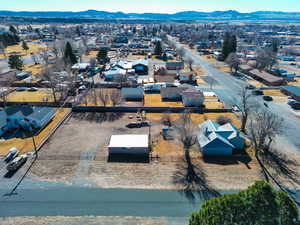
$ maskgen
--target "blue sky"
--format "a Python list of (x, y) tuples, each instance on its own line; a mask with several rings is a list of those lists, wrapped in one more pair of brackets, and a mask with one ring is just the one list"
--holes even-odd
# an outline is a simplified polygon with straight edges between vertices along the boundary
[(116, 11), (131, 12), (136, 12), (140, 13), (145, 12), (155, 12), (172, 13), (180, 11), (186, 11), (190, 10), (201, 11), (229, 10), (230, 9), (237, 10), (241, 12), (262, 11), (300, 11), (300, 0), (1, 0), (0, 10), (29, 11), (49, 11), (53, 10), (58, 11), (81, 11), (91, 9), (116, 12)]

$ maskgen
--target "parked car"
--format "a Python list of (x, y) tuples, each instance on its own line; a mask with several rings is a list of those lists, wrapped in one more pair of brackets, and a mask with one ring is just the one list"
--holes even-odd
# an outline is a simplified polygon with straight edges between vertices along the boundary
[(13, 149), (12, 147), (4, 158), (4, 160), (7, 164), (9, 162), (15, 158), (16, 158), (19, 152), (19, 150), (17, 150), (14, 146)]
[(87, 89), (85, 85), (83, 85), (78, 88), (79, 93), (86, 90)]
[(25, 164), (28, 158), (29, 157), (25, 154), (21, 155), (17, 157), (12, 161), (8, 164), (7, 169), (8, 171), (12, 172), (17, 170), (24, 164)]
[(252, 93), (254, 95), (258, 95), (256, 96), (260, 95), (264, 95), (264, 92), (261, 90), (253, 90)]
[(263, 96), (263, 100), (266, 101), (273, 101), (273, 98), (270, 96)]
[(129, 122), (131, 123), (127, 124), (127, 127), (130, 128), (141, 128), (141, 126), (142, 128), (141, 123), (137, 122)]
[(256, 89), (256, 87), (252, 85), (248, 85), (247, 84), (246, 89), (252, 89), (250, 90)]
[(33, 92), (40, 90), (39, 89), (35, 87), (32, 87), (27, 90)]
[(291, 106), (296, 103), (298, 102), (294, 100), (289, 100), (287, 104)]
[(295, 110), (300, 110), (300, 102), (296, 102), (290, 106), (292, 107), (290, 108), (293, 108)]
[(19, 91), (19, 92), (23, 91), (27, 91), (29, 89), (26, 87), (19, 87), (15, 89), (17, 90), (15, 91)]

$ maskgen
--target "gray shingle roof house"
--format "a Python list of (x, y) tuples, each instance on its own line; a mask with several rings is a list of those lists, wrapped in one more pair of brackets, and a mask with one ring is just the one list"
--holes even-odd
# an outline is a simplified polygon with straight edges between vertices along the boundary
[(201, 149), (203, 155), (232, 155), (234, 149), (238, 150), (242, 150), (244, 147), (245, 140), (236, 127), (230, 123), (221, 126), (216, 122), (209, 120), (199, 125), (200, 133), (198, 136), (198, 142)]
[(148, 64), (149, 66), (148, 60), (142, 59), (138, 59), (140, 60), (137, 60), (132, 63), (132, 67), (135, 71), (136, 74), (141, 75), (147, 75), (148, 73)]
[(8, 107), (0, 111), (0, 138), (4, 138), (7, 139), (15, 137), (19, 137), (20, 138), (24, 137), (24, 133), (28, 132), (36, 134), (48, 124), (55, 116), (55, 112), (53, 108), (45, 107), (41, 107), (19, 106), (11, 106), (13, 107)]
[(127, 101), (142, 101), (144, 98), (144, 89), (139, 87), (135, 88), (122, 88), (121, 92), (122, 94), (123, 99)]
[(277, 77), (273, 75), (263, 71), (261, 73), (259, 70), (255, 69), (249, 71), (249, 75), (253, 77), (254, 79), (258, 80), (267, 85), (274, 86), (279, 86), (283, 84), (284, 84), (284, 80), (281, 78)]
[(184, 69), (184, 62), (182, 61), (173, 61), (169, 62), (166, 62), (166, 66), (167, 70), (180, 70)]

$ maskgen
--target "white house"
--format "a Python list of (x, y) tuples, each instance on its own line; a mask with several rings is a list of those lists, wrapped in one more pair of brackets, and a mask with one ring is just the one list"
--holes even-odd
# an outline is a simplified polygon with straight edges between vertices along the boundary
[(112, 135), (110, 141), (108, 148), (109, 154), (117, 154), (136, 155), (148, 155), (149, 153), (149, 136), (146, 134), (141, 134), (139, 135)]
[(240, 133), (237, 128), (230, 123), (224, 125), (220, 125), (217, 123), (209, 120), (199, 125), (200, 133), (198, 136), (198, 142), (202, 152), (205, 155), (232, 155), (233, 150), (242, 150), (244, 147), (245, 139)]
[(89, 63), (77, 63), (73, 65), (71, 69), (74, 71), (80, 71), (78, 72), (83, 71), (87, 71), (89, 69), (90, 65)]

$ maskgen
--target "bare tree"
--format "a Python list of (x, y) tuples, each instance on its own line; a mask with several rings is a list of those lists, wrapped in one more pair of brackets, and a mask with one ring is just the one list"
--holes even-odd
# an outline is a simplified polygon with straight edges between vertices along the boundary
[(3, 54), (4, 58), (6, 58), (7, 57), (6, 52), (6, 48), (3, 42), (1, 40), (0, 42), (0, 53)]
[(167, 113), (164, 113), (161, 119), (162, 124), (167, 126), (170, 127), (172, 126), (172, 122), (171, 117), (169, 112), (165, 112)]
[[(300, 184), (299, 178), (299, 174), (297, 169), (299, 165), (293, 160), (287, 158), (284, 154), (279, 152), (272, 147), (272, 144), (274, 140), (278, 135), (282, 134), (283, 129), (283, 119), (271, 112), (264, 109), (257, 109), (251, 116), (250, 123), (248, 127), (250, 137), (254, 147), (254, 154), (261, 168), (266, 181), (269, 182), (273, 182), (283, 191), (289, 194), (292, 199), (294, 194), (281, 182), (280, 178), (283, 177), (292, 184)], [(299, 206), (300, 204), (296, 201)]]
[(113, 106), (114, 106), (118, 105), (122, 103), (122, 95), (120, 90), (115, 89), (111, 91), (110, 96), (110, 100)]
[(251, 94), (246, 87), (242, 87), (240, 91), (240, 98), (241, 104), (240, 102), (241, 109), (240, 107), (241, 113), (241, 123), (242, 121), (241, 130), (242, 132), (246, 133), (246, 127), (249, 115), (251, 110), (254, 106), (252, 102), (251, 104), (251, 99), (252, 95)]
[(178, 135), (178, 139), (182, 144), (184, 149), (185, 157), (185, 158), (189, 164), (190, 162), (190, 156), (189, 151), (191, 147), (195, 144), (196, 144), (197, 138), (196, 133), (195, 135), (196, 130), (196, 127), (191, 117), (191, 115), (190, 113), (186, 111), (180, 117), (175, 126)]
[(110, 99), (108, 91), (104, 89), (99, 89), (99, 94), (98, 92), (99, 99), (103, 105), (105, 108), (108, 103), (109, 103)]
[(213, 85), (217, 84), (216, 83), (216, 81), (213, 77), (209, 76), (206, 78), (206, 80), (210, 87), (210, 89), (213, 89)]
[(190, 57), (185, 60), (186, 62), (189, 66), (190, 71), (193, 71), (193, 68), (194, 60)]
[(240, 65), (241, 63), (241, 62), (237, 54), (235, 53), (230, 53), (226, 59), (225, 61), (228, 65), (230, 68), (232, 74), (234, 69), (234, 73), (237, 73)]
[(40, 49), (40, 56), (43, 60), (46, 65), (46, 68), (48, 66), (49, 62), (49, 57), (48, 50), (46, 49)]
[(256, 66), (259, 70), (263, 70), (268, 68), (271, 69), (277, 62), (277, 54), (269, 49), (261, 49), (259, 50), (258, 50), (256, 54), (257, 54), (256, 61)]
[(53, 96), (54, 102), (57, 102), (56, 89), (57, 82), (54, 72), (53, 74), (53, 70), (47, 65), (45, 65), (43, 69), (43, 79), (44, 79), (49, 82), (51, 90), (52, 90), (52, 94)]
[(184, 48), (182, 47), (180, 47), (176, 49), (177, 56), (182, 60), (184, 57), (186, 52)]
[(39, 64), (39, 59), (37, 55), (33, 53), (31, 53), (31, 58), (33, 61), (35, 65)]
[(256, 111), (252, 113), (250, 123), (248, 128), (249, 130), (249, 134), (254, 145), (255, 154), (256, 158), (261, 153), (265, 153), (269, 151), (272, 143), (277, 135), (279, 135), (282, 133), (282, 129), (283, 119), (278, 117), (277, 115), (271, 112), (264, 109), (257, 109)]

